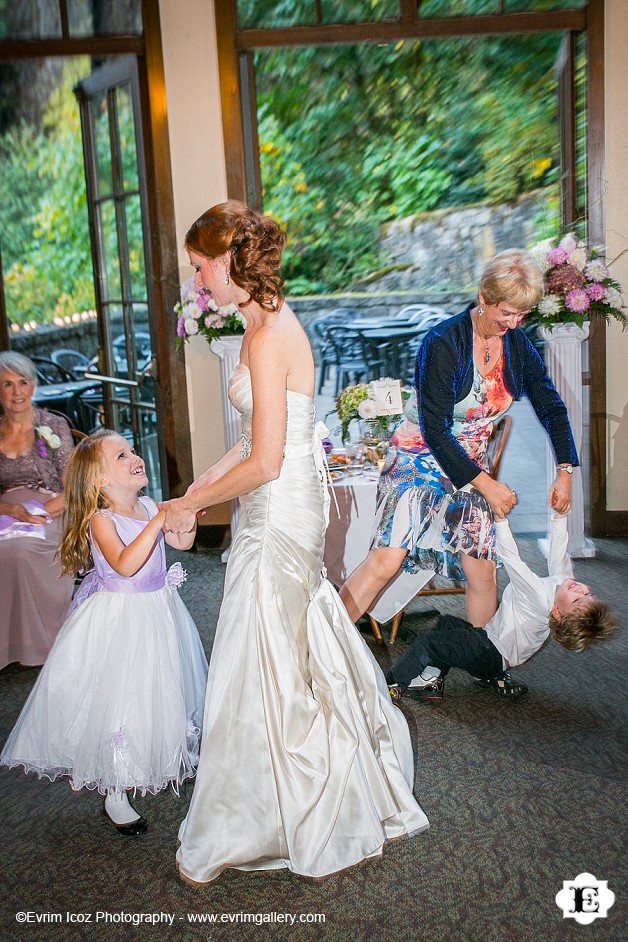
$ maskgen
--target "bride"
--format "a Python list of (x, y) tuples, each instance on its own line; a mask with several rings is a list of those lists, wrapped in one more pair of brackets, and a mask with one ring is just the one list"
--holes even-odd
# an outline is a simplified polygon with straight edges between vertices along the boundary
[(214, 880), (226, 867), (247, 870), (286, 868), (304, 876), (321, 877), (382, 853), (386, 841), (425, 830), (429, 822), (412, 795), (413, 759), (408, 729), (402, 713), (392, 704), (383, 674), (326, 577), (322, 561), (329, 502), (321, 441), (315, 433), (313, 399), (315, 368), (307, 336), (283, 298), (279, 268), (286, 237), (274, 221), (230, 200), (212, 208), (195, 221), (186, 236), (186, 248), (196, 273), (195, 284), (210, 289), (218, 306), (237, 302), (247, 321), (239, 364), (230, 381), (229, 396), (242, 418), (242, 441), (193, 483), (184, 497), (164, 503), (167, 530), (190, 530), (198, 511), (239, 496), (243, 511), (231, 550), (209, 672), (200, 763), (188, 815), (181, 825), (177, 858), (181, 877), (196, 884)]

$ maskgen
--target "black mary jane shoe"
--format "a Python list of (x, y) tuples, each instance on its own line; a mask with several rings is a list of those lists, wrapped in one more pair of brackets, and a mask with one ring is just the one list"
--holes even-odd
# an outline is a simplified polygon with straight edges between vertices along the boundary
[(107, 811), (105, 804), (103, 802), (103, 814), (110, 824), (123, 836), (138, 836), (147, 832), (148, 828), (148, 822), (141, 816), (136, 820), (126, 824), (117, 824), (110, 816)]

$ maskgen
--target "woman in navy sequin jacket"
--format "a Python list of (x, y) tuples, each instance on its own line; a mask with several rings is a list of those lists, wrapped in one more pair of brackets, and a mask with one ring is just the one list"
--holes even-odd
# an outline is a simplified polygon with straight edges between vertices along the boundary
[(498, 253), (487, 266), (481, 278), (478, 303), (437, 325), (427, 334), (418, 352), (415, 379), (418, 417), (406, 418), (393, 433), (378, 490), (376, 519), (370, 554), (341, 588), (341, 598), (355, 621), (399, 570), (433, 570), (451, 579), (467, 579), (467, 620), (481, 628), (492, 616), (497, 608), (496, 558), (493, 515), (506, 516), (518, 500), (508, 485), (491, 477), (485, 452), (493, 422), (515, 401), (527, 395), (552, 444), (558, 469), (550, 489), (549, 504), (554, 510), (565, 514), (571, 503), (571, 471), (579, 462), (565, 406), (549, 378), (544, 363), (520, 326), (526, 312), (537, 304), (543, 293), (543, 276), (528, 254), (515, 248)]

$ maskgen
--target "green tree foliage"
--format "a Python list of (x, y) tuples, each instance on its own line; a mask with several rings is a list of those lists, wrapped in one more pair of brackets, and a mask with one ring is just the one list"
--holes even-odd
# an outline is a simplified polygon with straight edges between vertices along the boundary
[(8, 319), (19, 324), (32, 320), (42, 323), (50, 322), (56, 317), (95, 307), (79, 114), (71, 86), (89, 71), (89, 62), (75, 59), (65, 67), (63, 84), (52, 92), (43, 114), (43, 130), (39, 134), (25, 124), (13, 128), (0, 138), (0, 200), (2, 219), (2, 249)]
[(286, 270), (290, 292), (345, 289), (378, 265), (377, 231), (380, 223), (437, 208), (510, 200), (553, 181), (558, 155), (554, 66), (561, 37), (540, 35), (448, 40), (375, 45), (270, 50), (256, 54), (260, 141), (264, 205), (288, 230), (290, 244)]

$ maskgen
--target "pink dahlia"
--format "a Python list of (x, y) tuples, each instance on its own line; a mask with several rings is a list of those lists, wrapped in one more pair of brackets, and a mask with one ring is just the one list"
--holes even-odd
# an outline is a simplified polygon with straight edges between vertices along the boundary
[(586, 287), (586, 292), (589, 298), (593, 301), (600, 301), (605, 299), (606, 295), (606, 290), (604, 286), (597, 282), (593, 282)]
[(567, 308), (572, 311), (581, 313), (587, 310), (590, 305), (590, 301), (586, 291), (579, 289), (574, 289), (568, 293), (565, 299), (565, 303)]

